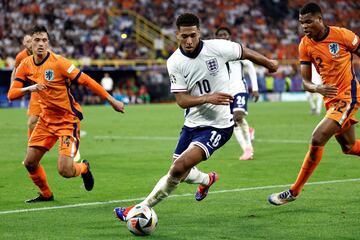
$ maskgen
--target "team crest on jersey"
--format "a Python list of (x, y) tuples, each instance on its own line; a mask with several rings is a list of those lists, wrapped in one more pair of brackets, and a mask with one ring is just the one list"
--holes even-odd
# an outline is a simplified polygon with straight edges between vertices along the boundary
[(49, 69), (45, 70), (45, 79), (48, 81), (52, 81), (54, 78), (54, 71), (52, 69)]
[(217, 72), (219, 68), (219, 66), (216, 58), (212, 58), (214, 59), (207, 60), (206, 63), (208, 70), (213, 73)]
[(329, 50), (332, 55), (335, 55), (339, 53), (340, 48), (338, 43), (330, 43), (328, 47), (329, 47)]

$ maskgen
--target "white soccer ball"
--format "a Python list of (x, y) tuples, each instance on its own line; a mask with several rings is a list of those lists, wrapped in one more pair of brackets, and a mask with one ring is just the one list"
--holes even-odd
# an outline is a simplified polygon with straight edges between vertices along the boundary
[(139, 236), (143, 236), (152, 234), (155, 230), (157, 225), (158, 220), (157, 216), (155, 212), (152, 208), (145, 206), (136, 205), (128, 212), (127, 217), (127, 227), (129, 231), (135, 235)]

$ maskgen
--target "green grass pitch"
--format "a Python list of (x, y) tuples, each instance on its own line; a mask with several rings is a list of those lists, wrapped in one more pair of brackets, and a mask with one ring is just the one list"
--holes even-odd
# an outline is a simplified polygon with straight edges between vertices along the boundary
[[(322, 117), (310, 116), (307, 103), (250, 103), (248, 121), (256, 130), (255, 146), (255, 159), (251, 161), (238, 161), (241, 152), (234, 137), (207, 161), (200, 164), (199, 168), (205, 172), (216, 170), (221, 178), (211, 189), (208, 197), (201, 202), (195, 202), (194, 194), (197, 185), (180, 184), (173, 196), (155, 207), (159, 219), (157, 231), (146, 239), (205, 239), (360, 239), (360, 157), (343, 155), (334, 138), (326, 145), (323, 160), (305, 187), (299, 199), (285, 206), (272, 206), (267, 201), (268, 194), (286, 189), (295, 179), (304, 157), (312, 131)], [(37, 189), (30, 180), (22, 163), (26, 150), (26, 109), (0, 109), (0, 239), (137, 239), (126, 228), (125, 224), (117, 221), (113, 214), (113, 207), (133, 205), (150, 192), (158, 179), (166, 173), (183, 123), (183, 111), (174, 104), (128, 106), (124, 115), (117, 113), (109, 107), (84, 107), (84, 118), (80, 128), (88, 133), (81, 140), (81, 156), (90, 161), (95, 179), (95, 187), (91, 193), (83, 190), (81, 178), (63, 179), (56, 170), (57, 145), (42, 160), (55, 198), (55, 202), (26, 205), (23, 200), (36, 196)], [(360, 131), (356, 128), (359, 137)]]

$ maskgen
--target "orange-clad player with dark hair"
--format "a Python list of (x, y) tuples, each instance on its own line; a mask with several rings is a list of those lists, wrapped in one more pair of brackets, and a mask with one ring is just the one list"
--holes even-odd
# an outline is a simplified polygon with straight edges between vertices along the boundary
[[(58, 163), (57, 165), (59, 174), (66, 178), (75, 177), (81, 175), (85, 186), (86, 190), (91, 191), (94, 184), (94, 180), (89, 165), (89, 161), (83, 160), (80, 164), (73, 161), (79, 146), (80, 120), (83, 118), (80, 105), (74, 99), (70, 91), (70, 83), (76, 81), (80, 84), (87, 86), (94, 92), (109, 102), (116, 111), (120, 112), (124, 112), (124, 104), (116, 100), (103, 89), (98, 83), (75, 67), (70, 61), (60, 56), (48, 51), (48, 34), (46, 28), (42, 26), (35, 26), (31, 34), (33, 55), (26, 58), (22, 61), (16, 72), (14, 80), (8, 93), (9, 100), (19, 98), (28, 92), (38, 92), (42, 111), (41, 111), (39, 119), (31, 136), (29, 139), (27, 152), (24, 163), (34, 184), (38, 186), (40, 190), (39, 196), (26, 201), (28, 203), (46, 201), (51, 201), (54, 199), (53, 194), (49, 187), (44, 169), (40, 163), (42, 156), (60, 139)], [(28, 87), (23, 87), (26, 81), (34, 84)]]
[[(360, 94), (360, 84), (352, 68), (352, 54), (360, 55), (360, 41), (359, 36), (347, 29), (325, 25), (322, 18), (321, 8), (315, 3), (308, 3), (300, 10), (299, 21), (304, 31), (305, 35), (302, 39), (299, 48), (301, 69), (301, 73), (305, 90), (312, 92), (317, 92), (323, 95), (327, 112), (324, 118), (322, 119), (313, 132), (311, 142), (296, 181), (288, 190), (270, 195), (268, 200), (271, 204), (280, 205), (293, 201), (298, 197), (304, 185), (311, 175), (321, 160), (324, 150), (324, 146), (332, 136), (334, 136), (345, 154), (360, 155), (360, 140), (356, 140), (354, 125), (358, 122), (355, 118), (355, 114), (359, 108)], [(311, 62), (315, 66), (323, 81), (323, 85), (316, 85), (311, 82)]]

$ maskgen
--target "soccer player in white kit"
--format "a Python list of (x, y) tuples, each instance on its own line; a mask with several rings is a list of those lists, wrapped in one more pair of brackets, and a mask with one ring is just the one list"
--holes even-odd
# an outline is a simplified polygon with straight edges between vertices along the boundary
[[(247, 72), (250, 78), (252, 86), (252, 95), (255, 102), (257, 102), (259, 98), (258, 87), (256, 72), (254, 65), (251, 61), (247, 60), (240, 60), (236, 61), (232, 61), (228, 62), (228, 68), (230, 76), (230, 92), (234, 98), (234, 102), (230, 105), (234, 120), (235, 124), (234, 129), (234, 134), (243, 152), (239, 159), (242, 160), (251, 160), (253, 157), (254, 151), (251, 140), (249, 124), (247, 122), (245, 118), (248, 114), (247, 109), (247, 104), (249, 97), (249, 90), (245, 78), (245, 72)], [(229, 28), (221, 27), (216, 30), (215, 36), (219, 39), (231, 40), (231, 32)]]
[[(323, 97), (322, 95), (318, 93), (314, 93), (306, 91), (307, 98), (309, 102), (310, 106), (311, 109), (310, 114), (319, 116), (321, 113), (321, 111), (323, 103)], [(312, 82), (317, 85), (321, 85), (322, 83), (322, 81), (321, 77), (317, 71), (313, 64), (312, 65)]]
[[(209, 158), (211, 154), (222, 146), (231, 138), (234, 123), (229, 105), (233, 99), (229, 91), (230, 83), (226, 63), (233, 60), (248, 59), (260, 65), (267, 67), (271, 73), (278, 69), (278, 62), (267, 58), (260, 54), (237, 43), (225, 40), (200, 40), (199, 18), (192, 13), (184, 13), (178, 17), (176, 22), (177, 28), (176, 36), (180, 44), (179, 48), (171, 55), (167, 62), (167, 66), (171, 83), (171, 90), (174, 94), (177, 104), (185, 110), (185, 120), (176, 149), (173, 155), (173, 161), (168, 173), (159, 180), (150, 194), (139, 205), (152, 207), (168, 196), (178, 185), (182, 181), (193, 184), (200, 184), (194, 197), (199, 201), (205, 198), (211, 185), (219, 178), (216, 172), (204, 173), (196, 168), (197, 164)], [(132, 207), (122, 208), (114, 208), (116, 216), (122, 221), (126, 221), (127, 214)]]

